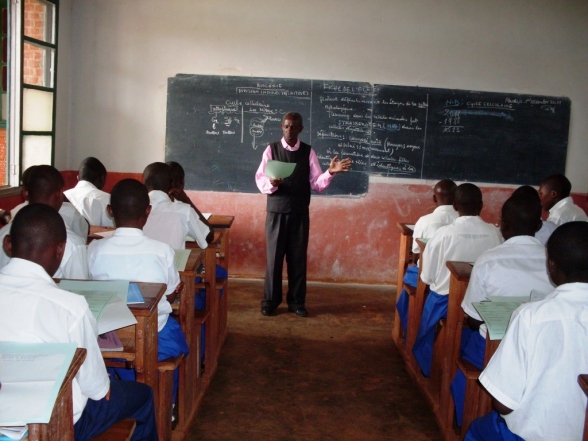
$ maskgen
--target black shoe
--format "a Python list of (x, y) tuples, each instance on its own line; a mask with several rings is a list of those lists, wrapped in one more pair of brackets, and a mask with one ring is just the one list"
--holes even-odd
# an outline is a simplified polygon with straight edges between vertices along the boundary
[(272, 316), (275, 310), (268, 306), (262, 306), (261, 309), (261, 314), (265, 316)]
[(304, 306), (297, 308), (289, 308), (289, 312), (294, 312), (297, 316), (302, 317), (308, 317), (309, 314)]

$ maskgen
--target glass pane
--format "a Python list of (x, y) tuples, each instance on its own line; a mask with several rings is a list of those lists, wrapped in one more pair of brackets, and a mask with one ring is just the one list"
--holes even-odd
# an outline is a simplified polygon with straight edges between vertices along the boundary
[(8, 51), (7, 47), (8, 39), (7, 37), (2, 37), (2, 63), (7, 63), (7, 55)]
[(7, 185), (7, 172), (6, 141), (6, 128), (0, 128), (0, 185)]
[(53, 131), (53, 99), (54, 93), (31, 89), (23, 88), (23, 122), (22, 131)]
[(41, 47), (30, 43), (24, 43), (24, 50), (23, 81), (26, 84), (41, 86), (52, 88), (54, 87), (53, 75), (54, 67), (54, 56), (55, 52), (53, 49)]
[(0, 122), (6, 122), (8, 113), (8, 109), (7, 94), (4, 93), (0, 95), (1, 99), (1, 111), (2, 113), (0, 117)]
[(22, 155), (22, 170), (25, 170), (29, 167), (35, 165), (51, 165), (51, 152), (52, 136), (23, 136)]
[(2, 91), (5, 92), (7, 91), (7, 66), (2, 66), (2, 74), (1, 83)]
[(55, 43), (54, 35), (55, 35), (54, 29), (55, 25), (54, 17), (55, 15), (55, 5), (54, 5), (43, 0), (25, 0), (24, 34), (29, 37), (50, 43)]
[(8, 13), (7, 8), (2, 8), (2, 30), (2, 34), (8, 34)]

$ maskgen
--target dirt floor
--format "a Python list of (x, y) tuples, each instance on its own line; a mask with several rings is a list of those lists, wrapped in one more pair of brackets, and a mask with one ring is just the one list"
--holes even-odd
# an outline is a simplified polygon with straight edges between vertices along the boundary
[(285, 304), (280, 305), (275, 316), (265, 317), (259, 314), (264, 282), (257, 280), (230, 279), (229, 318), (230, 333), (220, 356), (218, 369), (201, 407), (189, 440), (407, 440), (441, 440), (433, 415), (406, 372), (402, 360), (391, 340), (394, 288), (368, 285), (309, 283), (306, 305), (310, 315), (307, 319), (288, 312)]

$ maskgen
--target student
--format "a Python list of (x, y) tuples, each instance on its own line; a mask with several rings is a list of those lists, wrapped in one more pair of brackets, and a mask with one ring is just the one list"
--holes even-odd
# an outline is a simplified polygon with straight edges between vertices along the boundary
[[(535, 238), (539, 240), (543, 244), (545, 247), (549, 238), (553, 232), (558, 227), (554, 222), (541, 220), (542, 224), (540, 230), (535, 233)], [(518, 188), (512, 193), (511, 197), (522, 196), (534, 199), (541, 205), (541, 201), (537, 190), (530, 186), (526, 185)]]
[(588, 221), (588, 217), (584, 211), (579, 207), (575, 205), (570, 195), (571, 189), (571, 183), (564, 175), (558, 174), (554, 174), (542, 181), (538, 191), (543, 209), (549, 212), (549, 216), (547, 220), (552, 222), (559, 226), (567, 222), (576, 221)]
[(171, 167), (164, 163), (156, 162), (147, 166), (143, 173), (143, 180), (148, 190), (152, 209), (144, 229), (145, 235), (153, 239), (167, 243), (174, 249), (184, 249), (187, 236), (193, 237), (201, 248), (206, 249), (214, 234), (207, 221), (203, 221), (191, 206), (182, 202), (173, 203), (169, 196), (172, 180)]
[[(445, 179), (438, 182), (435, 186), (433, 192), (433, 200), (437, 206), (435, 210), (431, 213), (420, 217), (414, 226), (412, 251), (416, 261), (420, 252), (420, 248), (415, 239), (425, 238), (428, 239), (441, 227), (453, 223), (458, 217), (458, 213), (453, 207), (456, 184), (451, 180)], [(396, 305), (404, 334), (405, 336), (407, 332), (408, 310), (409, 302), (408, 293), (403, 289)], [(416, 265), (408, 266), (403, 282), (411, 286), (416, 288), (418, 276), (418, 268)]]
[(61, 259), (65, 251), (67, 235), (64, 223), (58, 212), (48, 205), (32, 203), (20, 211), (14, 220), (10, 234), (4, 237), (4, 246), (13, 256), (9, 264), (0, 270), (0, 340), (24, 343), (74, 343), (87, 351), (86, 357), (73, 381), (73, 416), (75, 441), (86, 441), (108, 429), (113, 423), (126, 418), (133, 418), (137, 423), (132, 440), (157, 440), (157, 432), (155, 423), (153, 393), (150, 387), (139, 383), (109, 380), (97, 341), (97, 325), (85, 299), (81, 296), (59, 289), (51, 277), (59, 268)]
[[(188, 349), (185, 337), (177, 321), (168, 316), (173, 311), (170, 304), (184, 288), (174, 264), (174, 251), (169, 245), (146, 237), (142, 230), (151, 210), (147, 188), (135, 179), (124, 179), (117, 183), (112, 190), (110, 205), (106, 208), (115, 221), (117, 228), (111, 237), (92, 241), (88, 248), (88, 263), (91, 280), (124, 280), (144, 282), (164, 283), (168, 286), (165, 293), (158, 305), (158, 361), (188, 353)], [(124, 369), (117, 369), (117, 374), (125, 379), (134, 379), (134, 373)], [(174, 396), (177, 389), (177, 369), (175, 373)]]
[[(62, 217), (67, 227), (79, 236), (86, 240), (89, 232), (89, 225), (86, 220), (69, 201), (64, 198), (61, 208), (59, 209), (59, 213)], [(21, 178), (21, 189), (24, 202), (23, 202), (12, 209), (10, 213), (12, 219), (15, 217), (19, 210), (28, 204), (28, 186), (27, 182), (30, 172), (37, 166), (31, 166), (24, 171)]]
[(170, 189), (168, 193), (172, 201), (178, 203), (184, 203), (191, 206), (197, 214), (199, 218), (204, 224), (210, 228), (210, 225), (207, 220), (195, 205), (185, 192), (185, 172), (182, 166), (178, 163), (174, 161), (169, 161), (165, 163), (170, 166), (172, 180)]
[(474, 421), (466, 435), (465, 440), (582, 440), (586, 403), (585, 395), (577, 383), (578, 375), (586, 372), (588, 364), (588, 251), (588, 222), (571, 222), (558, 227), (549, 240), (547, 250), (549, 275), (557, 288), (542, 301), (523, 304), (512, 315), (507, 331), (496, 352), (478, 379), (493, 397), (493, 412)]
[(65, 195), (83, 217), (86, 218), (90, 225), (106, 227), (114, 227), (113, 220), (107, 212), (106, 208), (110, 200), (110, 195), (102, 190), (105, 184), (107, 172), (103, 164), (97, 159), (93, 157), (88, 157), (81, 162), (79, 169), (78, 182), (75, 187), (64, 192)]
[[(60, 210), (63, 202), (63, 191), (64, 181), (60, 172), (52, 166), (46, 165), (38, 165), (29, 174), (27, 183), (28, 189), (28, 196), (30, 204), (37, 203), (49, 205), (56, 210)], [(88, 279), (86, 239), (78, 235), (66, 226), (67, 236), (66, 248), (58, 270), (52, 276), (56, 278), (81, 279)], [(0, 253), (0, 268), (8, 264), (10, 256), (4, 248)], [(12, 225), (11, 223), (0, 229), (0, 240), (10, 233)]]
[(424, 305), (421, 322), (415, 343), (413, 347), (413, 353), (424, 375), (429, 377), (435, 333), (435, 328), (439, 320), (446, 317), (447, 312), (450, 272), (446, 265), (446, 261), (459, 261), (474, 262), (481, 253), (498, 245), (502, 242), (499, 230), (493, 225), (483, 221), (479, 216), (483, 206), (481, 191), (478, 187), (469, 183), (458, 186), (455, 192), (454, 208), (458, 211), (459, 217), (452, 224), (439, 228), (432, 238), (428, 241), (424, 251), (421, 272), (421, 280), (431, 287)]
[[(535, 190), (533, 196), (514, 195), (503, 204), (500, 229), (505, 242), (481, 254), (477, 259), (461, 306), (467, 315), (470, 326), (462, 328), (461, 357), (472, 363), (479, 369), (483, 368), (486, 337), (486, 327), (472, 303), (486, 301), (490, 297), (506, 297), (529, 296), (532, 290), (545, 294), (554, 291), (547, 272), (547, 261), (545, 247), (533, 236), (541, 226), (541, 206)], [(466, 380), (462, 372), (458, 371), (451, 385), (451, 389), (456, 407), (457, 422), (461, 427)]]

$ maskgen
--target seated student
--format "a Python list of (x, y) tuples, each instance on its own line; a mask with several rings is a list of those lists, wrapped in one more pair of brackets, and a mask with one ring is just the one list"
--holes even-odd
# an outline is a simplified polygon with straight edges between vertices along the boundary
[(168, 194), (174, 203), (185, 203), (191, 206), (195, 211), (202, 222), (210, 228), (210, 226), (207, 220), (198, 209), (185, 192), (185, 172), (181, 164), (174, 161), (169, 161), (165, 163), (170, 166), (171, 170), (172, 183)]
[(549, 275), (557, 288), (541, 301), (523, 304), (512, 315), (507, 331), (496, 352), (478, 379), (493, 397), (494, 412), (473, 421), (464, 440), (582, 440), (586, 403), (586, 397), (577, 382), (578, 375), (586, 372), (588, 364), (588, 251), (588, 222), (571, 222), (558, 227), (548, 241), (547, 254)]
[(78, 347), (87, 349), (86, 357), (73, 381), (73, 416), (75, 441), (83, 441), (93, 438), (106, 430), (117, 421), (127, 418), (135, 419), (137, 425), (131, 440), (157, 440), (153, 394), (151, 387), (138, 383), (109, 380), (98, 344), (97, 325), (84, 297), (59, 289), (51, 277), (58, 269), (65, 250), (67, 234), (63, 220), (53, 208), (47, 205), (32, 203), (20, 211), (14, 220), (10, 234), (4, 237), (4, 246), (13, 256), (9, 264), (0, 270), (0, 340), (24, 343), (76, 343)]
[[(535, 238), (539, 240), (543, 244), (545, 247), (549, 238), (553, 232), (558, 227), (554, 222), (541, 220), (542, 224), (540, 230), (535, 233)], [(526, 185), (518, 188), (512, 193), (511, 197), (522, 196), (531, 198), (537, 201), (541, 205), (541, 201), (537, 190), (530, 186)]]
[(547, 220), (554, 223), (559, 226), (567, 222), (576, 221), (588, 221), (588, 217), (581, 207), (576, 206), (570, 196), (571, 190), (571, 183), (564, 175), (558, 174), (554, 174), (542, 181), (538, 191), (542, 206), (544, 210), (549, 212), (549, 216)]
[[(38, 165), (30, 173), (28, 177), (28, 196), (30, 204), (39, 203), (48, 205), (56, 210), (60, 210), (63, 200), (63, 192), (64, 181), (60, 172), (52, 166), (46, 165)], [(60, 265), (56, 273), (51, 276), (56, 278), (83, 279), (88, 279), (87, 254), (86, 239), (81, 237), (68, 228), (66, 224), (67, 240), (64, 255)], [(10, 256), (4, 248), (0, 253), (0, 268), (8, 264)], [(12, 225), (11, 223), (0, 229), (0, 240), (10, 233)]]
[(110, 195), (102, 190), (105, 184), (107, 172), (103, 164), (97, 159), (93, 157), (88, 157), (81, 162), (78, 177), (78, 182), (75, 187), (64, 192), (65, 195), (75, 207), (82, 216), (86, 218), (90, 225), (108, 227), (114, 227), (113, 220), (107, 212), (106, 208), (110, 200)]
[[(167, 243), (175, 249), (184, 249), (186, 237), (190, 236), (196, 240), (201, 249), (205, 249), (213, 237), (214, 233), (204, 218), (200, 218), (196, 212), (190, 205), (180, 202), (174, 203), (170, 198), (169, 193), (171, 188), (172, 178), (171, 167), (164, 163), (156, 162), (147, 166), (143, 173), (143, 180), (148, 190), (152, 209), (144, 229), (145, 235), (153, 239)], [(178, 227), (170, 227), (176, 225)]]
[[(125, 179), (118, 182), (112, 190), (110, 204), (107, 208), (117, 227), (112, 237), (92, 241), (88, 247), (88, 263), (91, 280), (125, 280), (143, 282), (164, 283), (168, 286), (165, 293), (158, 305), (158, 361), (183, 354), (188, 355), (188, 349), (185, 337), (177, 321), (168, 316), (172, 312), (171, 303), (184, 287), (174, 266), (174, 251), (169, 245), (146, 237), (142, 230), (151, 210), (147, 188), (135, 179)], [(134, 370), (116, 369), (117, 374), (123, 379), (134, 379)], [(177, 370), (175, 371), (174, 398), (177, 390)]]
[[(458, 218), (458, 214), (453, 207), (456, 184), (451, 180), (445, 179), (440, 181), (435, 185), (433, 193), (433, 200), (438, 207), (431, 213), (420, 217), (414, 226), (412, 251), (416, 261), (420, 252), (420, 248), (417, 243), (416, 239), (424, 238), (429, 239), (441, 227), (452, 223)], [(407, 332), (408, 312), (409, 302), (408, 293), (403, 289), (396, 305), (404, 334), (405, 336)], [(418, 269), (416, 265), (408, 266), (403, 282), (412, 287), (417, 287)]]
[[(545, 294), (554, 291), (547, 272), (547, 261), (545, 247), (533, 236), (541, 225), (541, 206), (536, 191), (531, 195), (515, 194), (503, 204), (500, 229), (505, 242), (481, 254), (474, 265), (466, 292), (461, 306), (467, 315), (470, 326), (462, 328), (461, 357), (472, 363), (479, 369), (483, 368), (486, 337), (486, 328), (473, 303), (488, 300), (489, 296), (504, 297), (529, 296), (532, 290)], [(450, 387), (456, 406), (457, 424), (461, 426), (465, 394), (466, 378), (459, 369)]]
[[(85, 218), (83, 217), (69, 201), (64, 198), (63, 204), (59, 210), (59, 213), (62, 217), (67, 227), (79, 236), (83, 238), (87, 238), (89, 231), (89, 225)], [(10, 213), (12, 219), (15, 217), (18, 211), (29, 203), (28, 198), (28, 187), (27, 180), (30, 173), (36, 166), (31, 166), (24, 171), (21, 178), (21, 189), (24, 202), (23, 202), (12, 209)]]
[(435, 328), (439, 320), (446, 317), (448, 302), (450, 272), (446, 265), (446, 261), (459, 261), (474, 262), (483, 252), (500, 244), (502, 240), (499, 230), (493, 225), (483, 221), (479, 216), (483, 206), (481, 191), (478, 187), (469, 183), (458, 186), (455, 192), (454, 208), (458, 211), (459, 217), (452, 224), (439, 228), (426, 244), (421, 271), (421, 280), (431, 287), (424, 305), (421, 322), (415, 343), (413, 347), (413, 353), (424, 375), (429, 377), (435, 333)]

